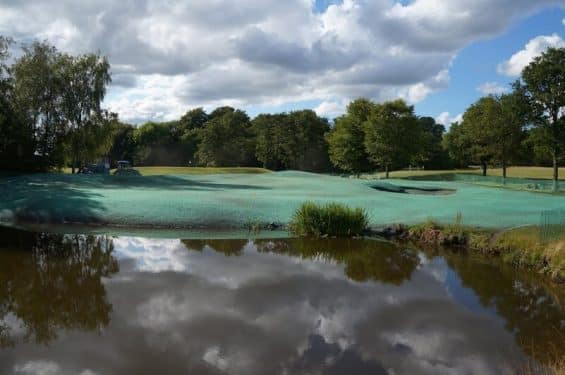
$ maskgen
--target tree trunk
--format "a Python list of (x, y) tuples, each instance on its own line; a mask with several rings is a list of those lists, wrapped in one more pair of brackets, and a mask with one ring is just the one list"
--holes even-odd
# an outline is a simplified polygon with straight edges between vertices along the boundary
[(553, 152), (553, 192), (557, 192), (559, 189), (559, 182), (558, 177), (559, 179), (559, 174), (557, 158), (557, 153), (555, 152)]
[(486, 162), (482, 162), (481, 166), (482, 170), (482, 176), (486, 176), (487, 174), (487, 164)]
[(386, 165), (385, 166), (385, 179), (388, 179), (389, 177), (389, 168), (388, 164)]
[(502, 172), (503, 184), (505, 184), (506, 183), (507, 171), (506, 161), (503, 161), (502, 164)]
[(72, 162), (71, 168), (72, 174), (75, 174), (75, 161), (73, 160), (72, 160), (71, 164)]

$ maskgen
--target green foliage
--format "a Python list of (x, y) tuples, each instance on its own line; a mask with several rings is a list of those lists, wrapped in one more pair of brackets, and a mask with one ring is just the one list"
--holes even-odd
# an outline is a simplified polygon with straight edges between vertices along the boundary
[(133, 162), (136, 155), (136, 143), (134, 139), (134, 132), (136, 128), (134, 126), (116, 121), (112, 127), (112, 143), (108, 155), (112, 163), (112, 167), (117, 167), (115, 163), (119, 160), (125, 160)]
[(200, 107), (188, 111), (180, 118), (179, 123), (180, 127), (185, 131), (188, 131), (202, 128), (208, 120), (209, 118), (208, 114)]
[(327, 138), (329, 146), (329, 157), (334, 166), (345, 171), (356, 174), (369, 170), (371, 167), (365, 147), (365, 135), (363, 126), (369, 115), (373, 105), (368, 99), (360, 98), (350, 103), (347, 108), (347, 114), (336, 119), (333, 129), (328, 133)]
[(112, 115), (102, 112), (101, 105), (106, 93), (106, 87), (111, 81), (109, 70), (110, 66), (107, 58), (96, 54), (88, 54), (76, 56), (62, 54), (58, 60), (55, 69), (61, 83), (60, 102), (60, 121), (67, 126), (67, 140), (69, 156), (73, 169), (79, 163), (83, 165), (108, 151), (109, 147), (108, 137), (110, 133), (108, 128)]
[(365, 124), (365, 137), (364, 144), (370, 159), (377, 164), (385, 168), (387, 179), (389, 170), (394, 166), (407, 165), (420, 151), (422, 147), (422, 130), (414, 113), (413, 107), (408, 105), (402, 100), (395, 100), (397, 101), (387, 102), (374, 106)]
[(263, 167), (275, 170), (290, 169), (313, 171), (327, 171), (329, 167), (327, 144), (324, 137), (329, 130), (329, 125), (326, 119), (318, 117), (313, 110), (304, 110), (271, 115), (267, 114), (262, 114), (253, 119), (252, 123), (253, 131), (256, 136), (256, 156), (258, 161), (262, 163)]
[(537, 152), (551, 157), (554, 169), (554, 181), (558, 181), (558, 169), (559, 161), (565, 157), (565, 122), (562, 109), (565, 105), (565, 48), (549, 48), (546, 52), (534, 59), (522, 72), (523, 85), (516, 83), (515, 87), (517, 91), (522, 92), (529, 105), (529, 113), (530, 121), (533, 125), (532, 138)]
[(304, 202), (296, 211), (291, 220), (289, 227), (290, 231), (295, 234), (301, 236), (314, 236), (318, 237), (325, 236), (336, 236), (340, 237), (349, 236), (359, 236), (368, 228), (368, 216), (364, 209), (360, 208), (351, 208), (341, 204), (335, 203), (329, 203), (322, 206), (312, 202)]
[(87, 54), (75, 56), (62, 53), (46, 42), (36, 42), (23, 49), (23, 53), (10, 68), (10, 103), (23, 129), (20, 133), (26, 135), (27, 139), (21, 141), (26, 151), (21, 159), (40, 159), (39, 163), (44, 168), (54, 167), (60, 169), (68, 160), (72, 161), (73, 167), (79, 162), (83, 164), (105, 153), (110, 146), (110, 124), (116, 117), (100, 108), (106, 92), (106, 87), (110, 81), (109, 64), (106, 58), (96, 54)]
[(60, 167), (64, 165), (66, 151), (65, 142), (67, 127), (61, 120), (62, 116), (60, 103), (64, 84), (58, 68), (63, 58), (62, 54), (54, 47), (45, 42), (41, 43), (37, 42), (23, 49), (23, 53), (15, 62), (11, 68), (12, 82), (12, 94), (11, 99), (13, 106), (24, 126), (28, 129), (28, 133), (34, 146), (34, 153), (40, 157), (44, 168), (51, 167)]
[(185, 166), (189, 164), (193, 158), (196, 148), (195, 140), (193, 134), (196, 130), (190, 129), (186, 131), (180, 121), (162, 122), (163, 123), (149, 122), (144, 124), (135, 129), (133, 133), (133, 143), (135, 144), (134, 161), (136, 165), (154, 165)]
[(469, 148), (472, 162), (480, 164), (483, 168), (483, 174), (486, 174), (487, 165), (493, 158), (494, 151), (493, 148), (494, 140), (491, 136), (490, 129), (495, 126), (498, 121), (496, 100), (491, 95), (480, 99), (469, 107), (465, 112), (463, 116), (463, 120), (462, 129), (463, 135), (466, 139), (466, 143)]
[(200, 141), (196, 155), (199, 164), (203, 166), (213, 167), (218, 166), (251, 166), (255, 164), (255, 158), (254, 154), (255, 144), (251, 129), (249, 118), (245, 112), (228, 107), (224, 107), (214, 110), (210, 115), (210, 119), (200, 131), (199, 136)]
[[(412, 106), (408, 106), (404, 101), (400, 100), (378, 104), (372, 102), (367, 99), (362, 98), (351, 102), (347, 109), (347, 114), (336, 119), (334, 127), (327, 137), (329, 148), (330, 159), (334, 165), (340, 169), (357, 174), (369, 170), (373, 166), (378, 165), (387, 171), (396, 166), (404, 166), (415, 160), (423, 161), (431, 155), (433, 151), (423, 149), (427, 146), (433, 147), (434, 139), (437, 128), (432, 127), (424, 132), (425, 127), (418, 123)], [(439, 147), (439, 140), (435, 140), (435, 146)], [(425, 136), (429, 136), (428, 142), (424, 141)]]
[(451, 158), (455, 163), (457, 167), (467, 167), (471, 161), (472, 158), (470, 150), (470, 139), (466, 136), (465, 129), (461, 123), (456, 122), (451, 125), (450, 130), (444, 136), (442, 140), (442, 146), (448, 153)]
[(524, 136), (523, 128), (526, 123), (526, 113), (521, 94), (515, 93), (497, 96), (488, 96), (481, 98), (467, 109), (463, 116), (463, 124), (452, 124), (450, 131), (444, 139), (444, 144), (452, 157), (458, 162), (459, 166), (465, 166), (469, 163), (476, 163), (481, 165), (483, 169), (483, 175), (486, 175), (487, 165), (492, 162), (498, 162), (502, 164), (503, 177), (506, 177), (506, 168), (512, 161), (516, 160), (519, 154)]
[(416, 155), (412, 157), (412, 162), (417, 165), (425, 166), (425, 169), (442, 169), (451, 168), (453, 164), (446, 149), (442, 146), (442, 142), (445, 131), (445, 127), (443, 125), (436, 123), (435, 119), (431, 117), (419, 117), (418, 122), (421, 132), (421, 146), (419, 151)]

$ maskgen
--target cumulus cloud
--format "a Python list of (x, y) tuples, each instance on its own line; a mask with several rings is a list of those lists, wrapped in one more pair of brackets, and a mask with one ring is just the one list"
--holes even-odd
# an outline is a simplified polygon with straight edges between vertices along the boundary
[(496, 82), (485, 82), (477, 87), (478, 91), (485, 95), (493, 95), (500, 94), (504, 93), (508, 91), (508, 87)]
[(330, 118), (334, 118), (339, 115), (344, 113), (346, 108), (347, 102), (346, 100), (338, 101), (340, 100), (324, 100), (313, 110), (320, 116)]
[(558, 34), (553, 34), (551, 35), (543, 35), (535, 37), (528, 42), (523, 49), (515, 53), (507, 60), (498, 65), (497, 69), (498, 73), (509, 76), (515, 77), (520, 75), (522, 71), (535, 57), (539, 56), (550, 47), (563, 48), (565, 47), (565, 41)]
[(0, 32), (25, 42), (35, 39), (47, 39), (63, 50), (75, 53), (98, 50), (110, 57), (114, 78), (106, 104), (128, 121), (173, 119), (191, 107), (200, 106), (207, 108), (217, 105), (264, 106), (303, 101), (327, 102), (329, 98), (338, 103), (347, 98), (366, 96), (376, 100), (403, 98), (415, 103), (448, 86), (448, 66), (458, 51), (470, 42), (502, 32), (515, 19), (556, 1), (504, 0), (496, 2), (455, 0), (448, 2), (433, 0), (416, 0), (405, 5), (391, 0), (369, 1), (327, 1), (323, 9), (315, 9), (313, 0), (242, 0), (238, 1), (218, 0), (182, 2), (154, 0), (135, 2), (118, 2), (110, 0), (60, 1), (37, 0), (28, 2), (9, 1), (0, 3)]
[(453, 116), (448, 112), (442, 112), (435, 118), (436, 122), (445, 126), (448, 127), (453, 123), (456, 122), (461, 122), (463, 118), (463, 114), (459, 114), (455, 116)]

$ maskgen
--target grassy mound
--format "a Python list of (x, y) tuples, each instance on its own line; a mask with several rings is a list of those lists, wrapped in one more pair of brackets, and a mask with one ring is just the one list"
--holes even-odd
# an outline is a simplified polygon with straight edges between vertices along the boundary
[(367, 214), (363, 208), (353, 208), (337, 203), (328, 203), (323, 205), (319, 205), (312, 202), (305, 202), (298, 208), (293, 216), (289, 226), (290, 231), (295, 234), (301, 236), (315, 236), (317, 237), (330, 236), (344, 237), (361, 235), (367, 229), (369, 220)]

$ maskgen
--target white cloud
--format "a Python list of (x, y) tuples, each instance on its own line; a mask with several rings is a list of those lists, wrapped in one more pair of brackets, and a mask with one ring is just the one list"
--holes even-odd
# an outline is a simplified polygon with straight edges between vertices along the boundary
[(14, 366), (14, 372), (18, 374), (35, 375), (55, 375), (60, 373), (60, 366), (56, 363), (52, 361), (47, 361), (40, 360), (36, 361), (29, 361), (23, 364), (19, 364)]
[(448, 127), (453, 123), (456, 122), (461, 122), (463, 118), (463, 114), (459, 114), (455, 116), (450, 116), (452, 115), (448, 112), (442, 112), (435, 118), (436, 122), (445, 126)]
[(508, 91), (508, 87), (496, 82), (485, 82), (477, 87), (478, 91), (485, 95), (493, 95), (500, 94), (504, 93)]
[(544, 35), (538, 36), (532, 39), (525, 45), (524, 49), (521, 50), (512, 55), (508, 60), (498, 65), (497, 69), (498, 73), (509, 76), (515, 77), (520, 75), (522, 71), (535, 57), (539, 56), (550, 47), (554, 47), (561, 48), (565, 47), (565, 41), (558, 34), (554, 34), (550, 35)]
[(327, 101), (325, 100), (320, 103), (314, 110), (318, 115), (323, 117), (334, 118), (344, 113), (346, 109), (347, 102), (346, 100), (340, 101), (329, 100)]
[(167, 271), (186, 272), (189, 267), (189, 262), (187, 262), (187, 253), (183, 245), (177, 240), (165, 240), (163, 239), (157, 240), (138, 237), (124, 237), (126, 236), (113, 239), (120, 258), (128, 258), (135, 259), (136, 263), (136, 269), (145, 272), (158, 272)]
[[(500, 33), (515, 19), (554, 2), (550, 0), (501, 0), (497, 2), (455, 0), (451, 1), (417, 0), (405, 5), (390, 0), (372, 1), (343, 0), (321, 11), (313, 9), (313, 0), (220, 0), (180, 2), (155, 0), (146, 0), (142, 3), (107, 0), (61, 1), (38, 0), (31, 2), (1, 2), (0, 7), (0, 33), (26, 42), (34, 38), (47, 38), (61, 49), (74, 53), (99, 50), (108, 55), (113, 68), (114, 80), (106, 104), (128, 121), (165, 120), (176, 118), (189, 108), (197, 106), (208, 108), (217, 105), (260, 106), (277, 105), (304, 100), (341, 103), (345, 99), (366, 96), (377, 101), (401, 97), (415, 103), (448, 86), (448, 67), (456, 53), (470, 42)], [(318, 110), (337, 110), (336, 104), (322, 103)]]

